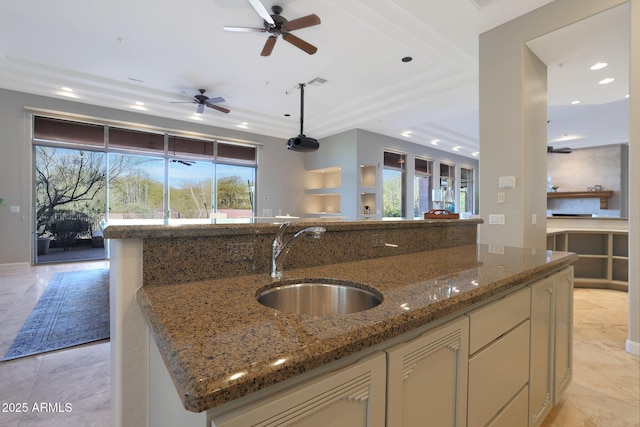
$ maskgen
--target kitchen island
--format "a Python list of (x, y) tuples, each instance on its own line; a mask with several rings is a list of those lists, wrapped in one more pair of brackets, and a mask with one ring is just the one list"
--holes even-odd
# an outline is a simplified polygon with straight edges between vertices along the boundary
[[(112, 359), (115, 370), (114, 404), (114, 425), (174, 425), (175, 421), (183, 425), (234, 425), (227, 413), (248, 413), (247, 408), (309, 383), (322, 382), (329, 373), (366, 362), (425, 333), (449, 327), (454, 322), (468, 322), (465, 316), (521, 291), (526, 291), (526, 315), (514, 322), (513, 329), (529, 331), (529, 290), (532, 285), (565, 270), (577, 257), (570, 253), (475, 245), (476, 221), (440, 220), (433, 221), (379, 222), (328, 225), (323, 247), (319, 242), (307, 242), (292, 251), (291, 257), (308, 258), (314, 251), (323, 253), (305, 261), (306, 266), (285, 267), (285, 281), (308, 281), (316, 278), (372, 288), (383, 296), (382, 304), (369, 310), (346, 315), (316, 317), (283, 313), (260, 305), (254, 297), (260, 289), (276, 285), (264, 269), (264, 243), (270, 243), (276, 227), (262, 226), (239, 232), (237, 228), (221, 234), (234, 237), (222, 246), (227, 263), (251, 263), (256, 273), (202, 279), (203, 260), (183, 248), (194, 249), (193, 238), (221, 239), (211, 228), (184, 230), (107, 228), (104, 236), (114, 240), (112, 259), (112, 331), (115, 339)], [(160, 271), (143, 273), (144, 257), (154, 258), (158, 248), (169, 256), (193, 257), (196, 280), (180, 279), (172, 284)], [(458, 380), (466, 377), (469, 346), (467, 325), (458, 336), (456, 363)], [(352, 238), (369, 240), (378, 253), (354, 253)], [(429, 233), (430, 240), (441, 241), (442, 250), (425, 246), (423, 233)], [(385, 384), (371, 388), (370, 399), (379, 398)], [(459, 415), (463, 408), (466, 426), (466, 400), (455, 405)], [(456, 393), (466, 395), (466, 378), (464, 393), (459, 383)], [(175, 268), (158, 263), (156, 269)], [(211, 259), (210, 266), (216, 270), (216, 259)], [(180, 275), (171, 270), (173, 278)]]

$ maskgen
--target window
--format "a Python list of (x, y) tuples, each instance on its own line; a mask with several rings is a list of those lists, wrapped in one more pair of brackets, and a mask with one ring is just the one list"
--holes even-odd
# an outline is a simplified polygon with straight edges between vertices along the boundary
[(474, 203), (475, 188), (474, 175), (474, 170), (467, 168), (461, 168), (460, 171), (461, 176), (460, 177), (460, 212), (467, 212), (474, 213), (475, 208)]
[(440, 191), (442, 202), (442, 209), (446, 209), (452, 212), (457, 212), (455, 197), (455, 190), (456, 186), (455, 179), (455, 166), (444, 163), (440, 163)]
[(85, 145), (100, 146), (104, 146), (104, 126), (92, 124), (71, 121), (37, 116), (34, 121), (33, 139), (43, 141), (52, 141), (64, 143), (75, 143)]
[(388, 218), (405, 218), (405, 185), (406, 155), (392, 152), (384, 152), (383, 185), (383, 217)]
[(431, 194), (433, 170), (433, 161), (419, 158), (415, 158), (414, 192), (414, 219), (423, 218), (423, 214), (433, 208)]
[[(33, 122), (33, 137), (34, 147), (55, 146), (74, 148), (85, 154), (84, 159), (99, 154), (108, 162), (107, 171), (98, 177), (106, 188), (107, 211), (100, 207), (98, 214), (112, 222), (129, 223), (135, 222), (160, 223), (169, 218), (193, 221), (207, 220), (211, 217), (238, 218), (249, 218), (255, 215), (255, 184), (257, 164), (257, 148), (251, 145), (166, 133), (161, 131), (128, 129), (104, 124), (86, 123), (34, 115)], [(45, 153), (43, 149), (36, 152)]]
[(149, 223), (154, 222), (161, 224), (164, 218), (164, 159), (160, 157), (115, 153), (108, 153), (109, 170), (108, 183), (108, 220), (113, 223), (125, 223), (129, 224), (139, 222)]

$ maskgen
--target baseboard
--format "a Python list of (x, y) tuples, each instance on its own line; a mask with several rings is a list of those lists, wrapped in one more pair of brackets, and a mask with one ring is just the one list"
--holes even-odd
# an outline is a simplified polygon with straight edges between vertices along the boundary
[(626, 351), (629, 353), (640, 356), (640, 343), (631, 341), (627, 339), (626, 344)]
[(32, 265), (28, 262), (23, 262), (21, 263), (10, 263), (0, 264), (0, 270), (18, 269), (27, 268), (28, 268)]

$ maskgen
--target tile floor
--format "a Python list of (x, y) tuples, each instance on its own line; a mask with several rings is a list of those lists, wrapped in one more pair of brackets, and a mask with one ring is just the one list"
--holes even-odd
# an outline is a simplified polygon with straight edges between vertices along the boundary
[[(605, 427), (640, 426), (640, 358), (623, 351), (626, 338), (627, 309), (626, 293), (608, 290), (576, 289), (574, 305), (574, 377), (560, 404), (552, 411), (544, 422), (542, 427)], [(64, 350), (0, 363), (0, 427), (46, 426), (51, 427), (110, 427), (110, 349), (107, 341)], [(5, 353), (55, 272), (79, 269), (108, 268), (107, 261), (40, 266), (18, 269), (0, 269), (0, 356)], [(14, 412), (10, 404), (27, 403), (27, 411), (23, 413)], [(35, 411), (43, 402), (50, 411)]]
[[(111, 425), (110, 406), (110, 349), (108, 340), (101, 342), (0, 363), (0, 427), (13, 427), (44, 426), (51, 427), (106, 427)], [(58, 272), (71, 270), (104, 268), (109, 266), (107, 261), (96, 262), (55, 264), (20, 269), (0, 270), (0, 349), (0, 358), (5, 354), (52, 277)], [(23, 403), (27, 405), (26, 412), (16, 412)]]

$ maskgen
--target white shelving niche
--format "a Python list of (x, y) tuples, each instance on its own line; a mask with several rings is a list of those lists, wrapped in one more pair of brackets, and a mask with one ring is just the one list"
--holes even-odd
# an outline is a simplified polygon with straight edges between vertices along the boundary
[(306, 216), (311, 217), (338, 216), (342, 215), (342, 196), (341, 191), (342, 171), (340, 167), (328, 167), (323, 169), (310, 170), (306, 172), (305, 195), (305, 212)]
[(363, 218), (374, 218), (378, 215), (377, 211), (376, 198), (377, 167), (374, 165), (370, 165), (360, 164), (360, 213)]

